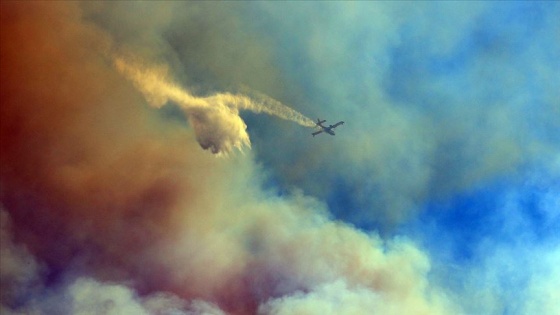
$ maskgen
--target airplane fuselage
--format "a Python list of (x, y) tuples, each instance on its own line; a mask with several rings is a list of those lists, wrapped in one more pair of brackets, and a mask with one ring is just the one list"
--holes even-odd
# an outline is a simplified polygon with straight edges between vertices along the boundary
[(340, 125), (344, 124), (343, 120), (339, 122), (334, 125), (324, 126), (321, 124), (327, 121), (325, 120), (322, 121), (318, 119), (316, 125), (322, 130), (312, 133), (313, 137), (314, 136), (322, 132), (328, 133), (329, 134), (333, 136), (335, 135), (333, 129)]
[(323, 127), (323, 131), (329, 134), (334, 136), (335, 134), (333, 130), (332, 131), (333, 127), (331, 124), (329, 127)]

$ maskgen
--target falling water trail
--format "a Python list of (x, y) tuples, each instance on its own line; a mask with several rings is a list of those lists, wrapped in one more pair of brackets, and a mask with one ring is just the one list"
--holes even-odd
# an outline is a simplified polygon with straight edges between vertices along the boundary
[(258, 113), (265, 113), (283, 119), (295, 122), (303, 126), (310, 127), (315, 126), (312, 120), (295, 110), (261, 93), (251, 92), (255, 96), (251, 97), (241, 94), (223, 93), (219, 93), (206, 97), (198, 97), (194, 96), (186, 89), (173, 82), (169, 77), (167, 66), (147, 66), (131, 62), (123, 58), (115, 58), (114, 62), (119, 72), (132, 81), (137, 88), (144, 94), (152, 106), (159, 107), (163, 106), (168, 100), (172, 100), (184, 109), (197, 108), (209, 108), (213, 106), (224, 106), (236, 110), (246, 110)]
[(205, 149), (210, 149), (213, 153), (222, 155), (230, 152), (235, 148), (241, 150), (245, 147), (250, 147), (250, 140), (246, 130), (247, 126), (238, 113), (241, 109), (259, 113), (265, 113), (283, 119), (295, 122), (303, 126), (314, 127), (313, 121), (295, 110), (265, 95), (253, 92), (254, 98), (242, 94), (218, 93), (205, 97), (199, 97), (192, 95), (190, 91), (172, 80), (167, 65), (148, 65), (144, 62), (140, 62), (133, 58), (113, 57), (115, 68), (124, 76), (131, 81), (138, 90), (142, 92), (150, 105), (159, 108), (163, 106), (169, 101), (173, 101), (183, 110), (194, 130), (198, 142)]

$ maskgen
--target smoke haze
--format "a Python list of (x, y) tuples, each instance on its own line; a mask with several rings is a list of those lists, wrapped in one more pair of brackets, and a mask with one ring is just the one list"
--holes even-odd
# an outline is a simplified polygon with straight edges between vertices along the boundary
[[(558, 294), (559, 163), (558, 77), (557, 42), (558, 4), (496, 4), (394, 3), (74, 2), (1, 2), (0, 247), (0, 312), (8, 314), (447, 314), (558, 313), (558, 306), (551, 303)], [(310, 137), (312, 121), (301, 113), (313, 113), (327, 120), (347, 120), (335, 137)], [(503, 29), (500, 16), (506, 16), (512, 28)], [(538, 20), (528, 36), (521, 31)], [(524, 20), (527, 11), (539, 18)]]

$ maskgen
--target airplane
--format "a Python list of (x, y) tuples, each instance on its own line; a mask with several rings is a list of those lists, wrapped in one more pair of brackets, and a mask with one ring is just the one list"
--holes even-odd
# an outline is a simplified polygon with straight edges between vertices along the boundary
[(326, 122), (326, 120), (323, 120), (317, 119), (317, 121), (316, 125), (322, 129), (318, 131), (313, 133), (312, 132), (313, 137), (318, 134), (325, 132), (333, 136), (335, 135), (334, 131), (331, 129), (335, 129), (338, 126), (344, 124), (344, 121), (337, 122), (336, 124), (327, 126), (322, 125), (322, 123)]

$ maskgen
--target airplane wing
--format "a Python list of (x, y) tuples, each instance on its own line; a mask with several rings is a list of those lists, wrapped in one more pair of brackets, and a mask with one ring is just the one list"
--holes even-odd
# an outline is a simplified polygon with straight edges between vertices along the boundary
[(311, 134), (314, 136), (323, 132), (323, 130), (318, 131)]
[(337, 123), (332, 126), (332, 128), (336, 128), (337, 126), (345, 124), (344, 123), (344, 121), (341, 121)]

